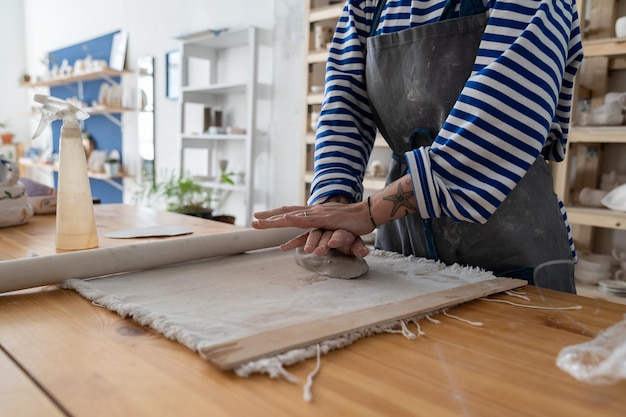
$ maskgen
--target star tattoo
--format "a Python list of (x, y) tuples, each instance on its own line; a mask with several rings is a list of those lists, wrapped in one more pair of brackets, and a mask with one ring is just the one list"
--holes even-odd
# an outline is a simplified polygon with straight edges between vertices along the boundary
[(387, 197), (383, 197), (383, 201), (384, 200), (392, 201), (394, 204), (392, 209), (391, 216), (393, 217), (401, 207), (404, 207), (411, 210), (415, 211), (418, 209), (411, 203), (410, 199), (413, 195), (412, 191), (407, 192), (403, 191), (401, 184), (398, 184), (398, 189), (396, 194), (392, 196)]

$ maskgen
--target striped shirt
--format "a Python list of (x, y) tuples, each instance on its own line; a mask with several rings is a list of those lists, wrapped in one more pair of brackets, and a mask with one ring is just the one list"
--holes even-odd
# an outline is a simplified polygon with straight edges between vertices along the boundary
[[(550, 161), (559, 162), (564, 159), (569, 125), (574, 77), (583, 57), (579, 24), (575, 0), (483, 0), (489, 12), (489, 19), (483, 35), (470, 77), (432, 145), (415, 149), (405, 154), (415, 193), (419, 215), (423, 218), (449, 217), (457, 221), (485, 223), (541, 154)], [(362, 201), (363, 191), (362, 181), (373, 146), (376, 131), (365, 88), (365, 44), (379, 0), (348, 0), (339, 19), (329, 52), (326, 68), (326, 88), (316, 136), (314, 177), (308, 204), (322, 202), (332, 195), (343, 195), (354, 201)], [(394, 32), (438, 21), (446, 0), (386, 0), (375, 35)], [(564, 206), (561, 202), (561, 211), (569, 234), (573, 258), (575, 252)]]

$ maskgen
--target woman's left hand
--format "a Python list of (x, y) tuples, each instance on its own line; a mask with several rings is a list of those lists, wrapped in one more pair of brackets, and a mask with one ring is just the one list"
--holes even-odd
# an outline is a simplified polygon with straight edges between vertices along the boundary
[(302, 246), (307, 253), (314, 252), (319, 255), (323, 255), (331, 248), (335, 248), (345, 253), (361, 257), (367, 255), (367, 248), (359, 236), (373, 232), (373, 226), (369, 217), (367, 203), (342, 204), (332, 202), (310, 206), (286, 206), (254, 214), (256, 219), (251, 222), (252, 228), (263, 229), (281, 227), (295, 227), (312, 229), (282, 245), (280, 249), (287, 250)]

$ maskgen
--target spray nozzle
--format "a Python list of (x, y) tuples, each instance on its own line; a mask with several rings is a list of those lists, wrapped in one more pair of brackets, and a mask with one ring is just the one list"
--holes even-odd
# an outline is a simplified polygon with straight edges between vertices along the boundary
[(77, 124), (77, 120), (84, 120), (88, 118), (89, 114), (80, 109), (68, 102), (54, 97), (40, 94), (36, 94), (33, 99), (42, 105), (41, 108), (42, 116), (37, 129), (33, 136), (33, 139), (37, 138), (49, 123), (53, 121), (53, 120), (62, 119), (64, 123), (69, 122), (69, 124)]

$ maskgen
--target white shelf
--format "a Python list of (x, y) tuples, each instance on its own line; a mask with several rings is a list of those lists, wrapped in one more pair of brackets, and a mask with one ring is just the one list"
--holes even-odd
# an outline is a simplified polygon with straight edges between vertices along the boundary
[(221, 134), (191, 134), (183, 133), (182, 138), (183, 140), (192, 141), (199, 140), (197, 141), (218, 140), (243, 140), (248, 139), (246, 135)]
[(249, 28), (238, 28), (236, 29), (209, 30), (181, 35), (175, 38), (186, 44), (190, 43), (201, 47), (215, 49), (226, 49), (241, 46), (246, 46), (249, 42)]
[[(193, 177), (204, 185), (219, 192), (219, 210), (235, 216), (239, 225), (248, 225), (252, 218), (252, 210), (267, 204), (267, 191), (261, 186), (256, 186), (255, 177), (267, 175), (256, 167), (256, 156), (265, 152), (266, 141), (261, 136), (266, 129), (260, 127), (257, 115), (259, 101), (270, 96), (270, 86), (258, 81), (259, 47), (264, 44), (269, 36), (269, 31), (253, 27), (217, 31), (210, 30), (177, 37), (182, 41), (182, 84), (180, 101), (182, 130), (191, 119), (202, 130), (204, 123), (196, 113), (185, 120), (187, 103), (201, 104), (206, 108), (221, 107), (227, 103), (224, 123), (239, 123), (247, 134), (227, 134), (189, 133), (194, 128), (186, 127), (187, 132), (180, 132), (181, 145), (180, 160), (181, 170), (186, 171), (191, 164), (185, 159), (202, 154), (193, 150), (203, 150), (206, 156), (201, 155), (205, 162), (199, 175)], [(244, 174), (238, 180), (242, 182), (234, 185), (222, 182), (214, 174), (220, 170), (219, 164), (222, 159), (237, 161), (238, 167)], [(192, 73), (207, 85), (189, 85)], [(235, 53), (221, 53), (220, 49), (241, 48)], [(244, 70), (235, 77), (231, 72), (236, 65)], [(194, 68), (191, 56), (205, 62)], [(238, 82), (222, 83), (232, 77)], [(266, 183), (265, 178), (260, 178), (260, 183)], [(233, 147), (228, 142), (237, 143)]]
[(202, 86), (186, 86), (182, 87), (182, 93), (190, 93), (211, 94), (222, 95), (240, 93), (246, 93), (246, 83), (233, 83), (231, 84), (221, 84)]
[(194, 176), (194, 179), (198, 181), (203, 185), (210, 188), (217, 190), (232, 191), (245, 191), (247, 188), (245, 184), (232, 184), (216, 181), (212, 178), (199, 176)]

